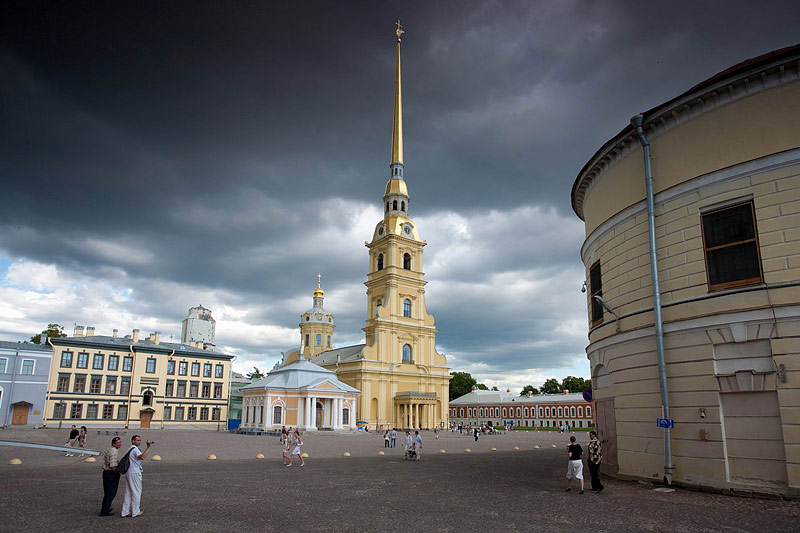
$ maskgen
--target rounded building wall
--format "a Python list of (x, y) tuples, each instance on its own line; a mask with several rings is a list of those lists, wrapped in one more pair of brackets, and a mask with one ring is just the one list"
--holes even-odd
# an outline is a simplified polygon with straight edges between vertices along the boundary
[[(710, 110), (685, 109), (672, 126), (644, 124), (651, 145), (655, 193), (655, 232), (663, 321), (667, 382), (671, 418), (676, 422), (671, 437), (675, 483), (800, 495), (800, 435), (797, 431), (800, 391), (800, 199), (800, 84), (795, 75), (776, 86)], [(637, 143), (595, 175), (578, 204), (585, 220), (587, 238), (580, 252), (586, 268), (589, 339), (587, 354), (592, 368), (593, 390), (601, 437), (613, 442), (613, 476), (660, 479), (664, 471), (664, 434), (655, 421), (663, 416), (657, 362), (642, 146)], [(753, 235), (732, 246), (751, 246), (758, 268), (747, 277), (723, 283), (714, 280), (720, 269), (743, 260), (741, 254), (728, 261), (717, 261), (712, 240), (719, 234), (733, 234), (738, 218), (713, 220), (716, 213), (732, 213), (739, 209), (751, 217)], [(619, 318), (619, 324), (609, 312), (592, 308), (593, 279), (598, 280), (601, 294)]]

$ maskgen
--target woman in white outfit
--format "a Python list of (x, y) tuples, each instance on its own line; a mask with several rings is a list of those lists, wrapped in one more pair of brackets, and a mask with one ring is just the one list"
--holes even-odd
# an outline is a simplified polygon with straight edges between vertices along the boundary
[(285, 466), (292, 466), (295, 454), (299, 457), (301, 462), (300, 467), (304, 466), (304, 461), (302, 456), (301, 447), (303, 444), (300, 434), (299, 430), (295, 430), (293, 441), (293, 447), (291, 456), (289, 464)]

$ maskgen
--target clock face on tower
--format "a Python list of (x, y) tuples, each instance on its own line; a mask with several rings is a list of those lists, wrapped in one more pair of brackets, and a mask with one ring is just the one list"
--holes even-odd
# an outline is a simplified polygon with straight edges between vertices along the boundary
[(383, 235), (384, 231), (383, 225), (378, 228), (378, 235)]

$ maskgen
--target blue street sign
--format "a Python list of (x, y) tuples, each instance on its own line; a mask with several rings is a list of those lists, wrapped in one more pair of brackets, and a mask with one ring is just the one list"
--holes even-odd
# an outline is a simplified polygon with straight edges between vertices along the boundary
[(657, 422), (658, 427), (663, 428), (674, 428), (674, 420), (670, 419), (665, 419), (659, 418), (658, 417)]
[(592, 401), (592, 389), (590, 388), (585, 388), (583, 392), (583, 397), (585, 401), (590, 402)]

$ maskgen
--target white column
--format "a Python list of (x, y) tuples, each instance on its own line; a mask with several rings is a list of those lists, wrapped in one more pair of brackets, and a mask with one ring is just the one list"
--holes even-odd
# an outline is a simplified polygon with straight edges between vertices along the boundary
[(305, 413), (304, 414), (304, 427), (307, 429), (310, 425), (310, 408), (311, 398), (307, 396), (304, 400)]
[(266, 422), (265, 426), (270, 427), (273, 425), (272, 416), (272, 402), (271, 397), (267, 396), (266, 401)]

